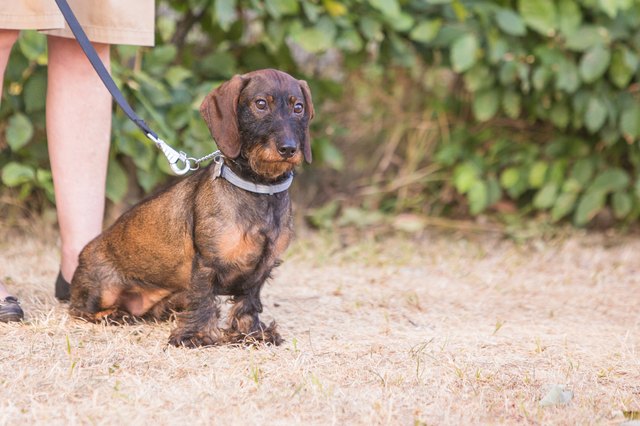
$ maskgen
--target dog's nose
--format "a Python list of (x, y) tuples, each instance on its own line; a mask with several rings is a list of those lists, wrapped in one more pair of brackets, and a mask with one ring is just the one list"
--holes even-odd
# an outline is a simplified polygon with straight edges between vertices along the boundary
[(278, 151), (281, 156), (286, 159), (290, 158), (296, 153), (297, 149), (297, 147), (295, 141), (288, 139), (290, 140), (286, 140), (278, 147)]

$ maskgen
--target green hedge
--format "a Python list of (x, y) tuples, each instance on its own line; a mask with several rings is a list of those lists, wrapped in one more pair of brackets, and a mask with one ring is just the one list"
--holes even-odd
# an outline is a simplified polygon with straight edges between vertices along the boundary
[[(214, 85), (236, 73), (264, 67), (276, 67), (310, 80), (319, 111), (326, 99), (338, 96), (341, 89), (334, 76), (364, 72), (381, 78), (399, 68), (407, 70), (423, 99), (420, 107), (450, 116), (450, 137), (442, 138), (426, 161), (438, 167), (439, 183), (424, 182), (424, 192), (431, 195), (453, 187), (470, 213), (477, 215), (506, 200), (525, 212), (544, 212), (554, 221), (568, 218), (582, 226), (606, 208), (620, 221), (633, 221), (640, 213), (639, 147), (640, 115), (638, 76), (640, 60), (640, 6), (634, 0), (558, 0), (480, 1), (442, 0), (188, 0), (163, 0), (158, 3), (157, 46), (151, 49), (115, 48), (113, 70), (119, 84), (145, 119), (167, 142), (197, 157), (212, 150), (209, 135), (196, 110), (201, 99)], [(17, 189), (20, 196), (27, 197), (36, 190), (53, 197), (43, 132), (46, 43), (41, 35), (25, 31), (10, 61), (0, 115), (0, 131), (4, 137), (0, 159), (3, 184)], [(132, 178), (147, 192), (166, 178), (167, 166), (150, 142), (118, 111), (114, 119), (112, 160), (109, 171), (108, 197), (115, 202), (123, 199)], [(319, 116), (313, 154), (328, 167), (341, 168), (345, 163), (334, 139), (320, 129), (328, 122)], [(436, 71), (448, 71), (460, 76), (463, 92), (454, 86), (439, 94), (430, 76)], [(343, 59), (337, 72), (330, 73), (319, 58), (328, 58), (327, 51), (339, 52)], [(473, 122), (461, 120), (469, 109)], [(381, 143), (386, 143), (381, 135), (371, 135)], [(366, 162), (368, 151), (359, 153)]]

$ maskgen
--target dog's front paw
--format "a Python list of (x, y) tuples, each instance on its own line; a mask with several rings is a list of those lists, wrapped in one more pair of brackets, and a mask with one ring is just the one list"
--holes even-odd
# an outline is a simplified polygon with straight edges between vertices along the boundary
[(276, 346), (280, 345), (284, 341), (277, 331), (277, 327), (275, 322), (271, 322), (269, 326), (267, 326), (260, 321), (257, 325), (253, 327), (251, 333), (243, 333), (233, 329), (226, 331), (226, 341), (230, 343), (239, 343), (245, 345), (255, 345), (260, 343), (271, 344)]
[(220, 344), (219, 338), (200, 332), (191, 333), (180, 330), (174, 330), (169, 337), (169, 344), (178, 347), (195, 348), (200, 347), (215, 346)]

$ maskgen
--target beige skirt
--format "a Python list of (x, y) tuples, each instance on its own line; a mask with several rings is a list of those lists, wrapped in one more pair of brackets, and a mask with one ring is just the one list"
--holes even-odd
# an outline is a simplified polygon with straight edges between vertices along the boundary
[[(154, 0), (68, 0), (69, 4), (91, 41), (100, 43), (137, 45), (150, 46), (154, 44), (154, 29), (155, 7)], [(47, 34), (69, 38), (74, 38), (54, 0), (0, 0), (0, 29), (35, 29)]]

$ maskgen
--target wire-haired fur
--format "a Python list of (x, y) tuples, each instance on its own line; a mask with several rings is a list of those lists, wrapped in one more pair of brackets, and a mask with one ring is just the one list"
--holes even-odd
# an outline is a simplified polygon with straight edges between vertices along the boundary
[[(166, 319), (171, 312), (178, 312), (177, 325), (168, 339), (171, 344), (191, 347), (241, 342), (249, 340), (280, 344), (282, 340), (274, 323), (267, 326), (258, 319), (262, 306), (259, 293), (292, 238), (291, 202), (287, 191), (269, 195), (252, 193), (236, 187), (221, 178), (213, 179), (214, 167), (210, 166), (198, 171), (136, 205), (85, 247), (80, 256), (80, 262), (71, 284), (71, 314), (96, 322), (104, 318), (117, 320), (126, 315), (154, 319)], [(306, 83), (277, 70), (261, 70), (233, 78), (207, 95), (201, 107), (201, 113), (225, 158), (225, 164), (244, 179), (263, 184), (276, 184), (287, 178), (288, 174), (304, 160), (311, 162), (309, 123), (314, 114), (310, 92)], [(227, 324), (220, 324), (219, 296), (232, 296)]]

